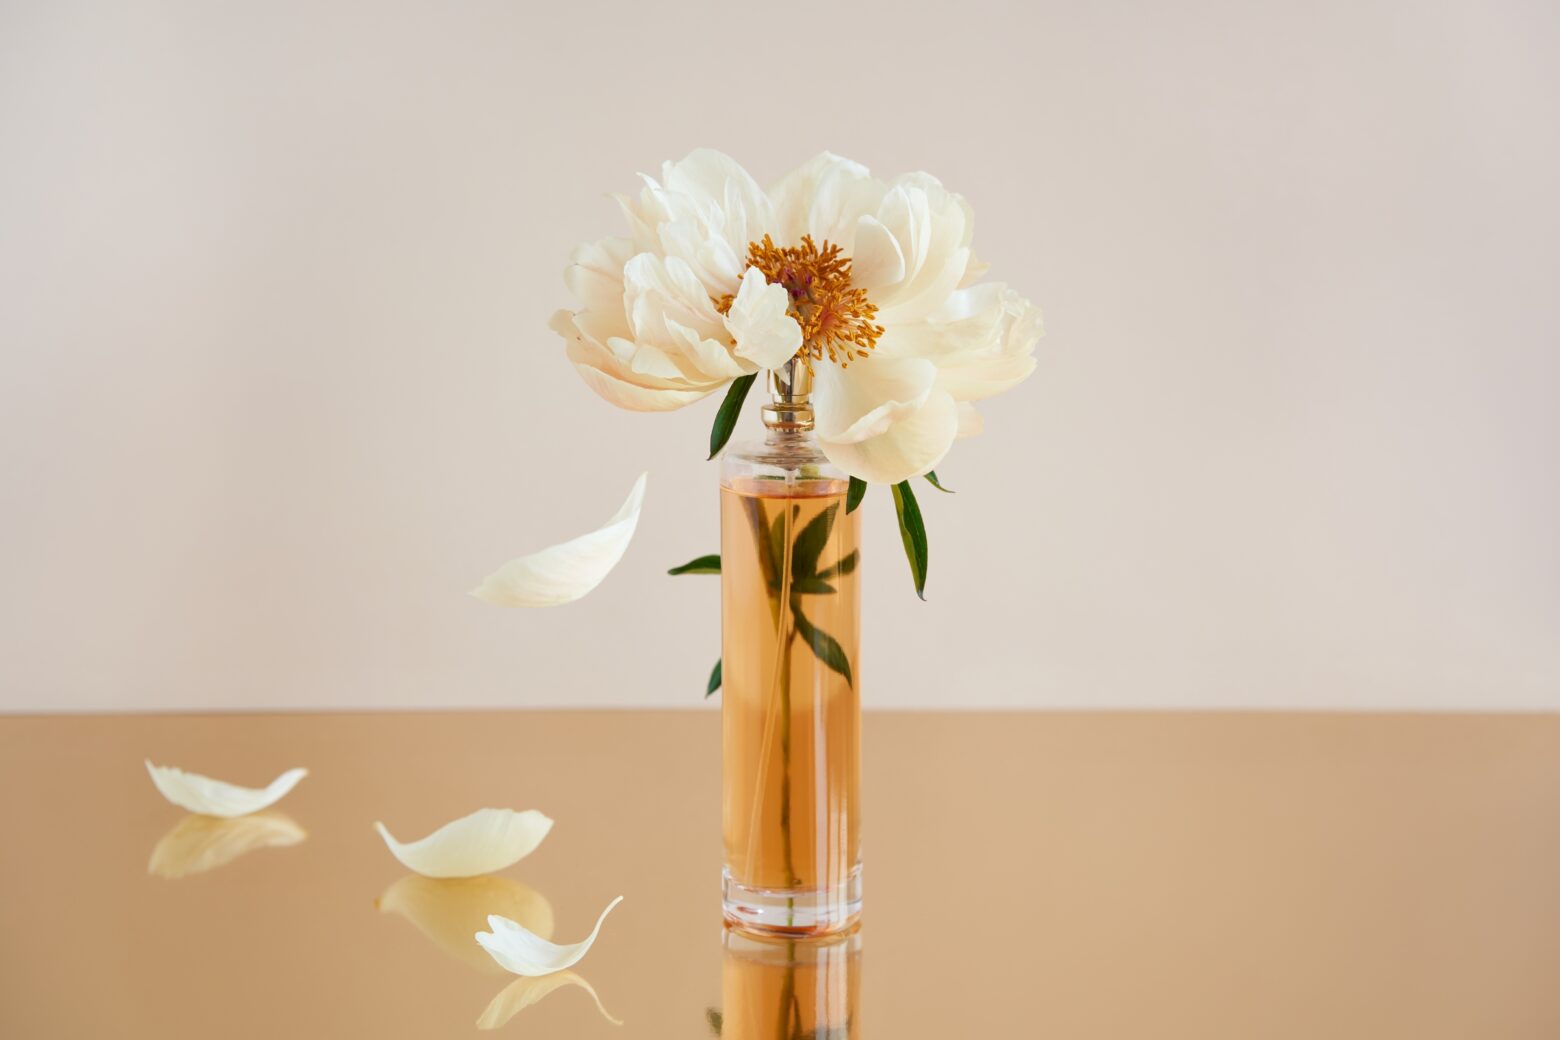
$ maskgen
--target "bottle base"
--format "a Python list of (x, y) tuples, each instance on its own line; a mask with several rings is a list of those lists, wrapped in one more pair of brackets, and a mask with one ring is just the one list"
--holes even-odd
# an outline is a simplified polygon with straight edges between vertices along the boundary
[(740, 930), (772, 935), (799, 936), (827, 935), (847, 930), (859, 920), (862, 907), (862, 867), (856, 866), (842, 883), (825, 888), (772, 889), (748, 887), (737, 882), (727, 870), (723, 872), (723, 911), (727, 923)]

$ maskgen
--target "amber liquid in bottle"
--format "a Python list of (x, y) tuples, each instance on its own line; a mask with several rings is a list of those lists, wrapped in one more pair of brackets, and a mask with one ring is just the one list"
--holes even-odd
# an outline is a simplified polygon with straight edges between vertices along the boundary
[(831, 932), (847, 926), (859, 910), (860, 822), (859, 580), (858, 517), (845, 511), (846, 481), (804, 466), (790, 474), (731, 478), (721, 487), (723, 668), (724, 827), (728, 918), (757, 930), (797, 934)]

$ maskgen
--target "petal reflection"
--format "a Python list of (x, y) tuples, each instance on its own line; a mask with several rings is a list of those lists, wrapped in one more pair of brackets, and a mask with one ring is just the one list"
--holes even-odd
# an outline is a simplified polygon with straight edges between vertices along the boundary
[(404, 917), (446, 953), (488, 974), (502, 974), (502, 970), (473, 939), (474, 933), (483, 927), (489, 914), (497, 913), (517, 921), (534, 933), (550, 938), (554, 927), (553, 910), (544, 896), (525, 884), (509, 878), (493, 876), (439, 880), (414, 874), (397, 879), (376, 902), (377, 909)]
[(608, 1012), (594, 989), (587, 980), (569, 969), (542, 976), (517, 978), (494, 997), (477, 1021), (477, 1028), (484, 1030), (498, 1029), (522, 1010), (540, 1001), (560, 987), (571, 985), (583, 988), (594, 1000), (600, 1014), (610, 1023), (620, 1026), (624, 1023)]
[(306, 838), (306, 831), (287, 815), (274, 810), (233, 818), (224, 818), (195, 814), (185, 816), (157, 842), (148, 863), (148, 873), (168, 879), (175, 879), (216, 869), (256, 849), (296, 845)]

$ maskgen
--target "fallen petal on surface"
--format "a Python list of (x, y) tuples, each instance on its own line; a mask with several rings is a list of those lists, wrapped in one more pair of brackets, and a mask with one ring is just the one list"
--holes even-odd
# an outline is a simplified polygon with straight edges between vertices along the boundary
[(517, 880), (491, 876), (450, 879), (438, 879), (408, 874), (390, 885), (376, 903), (377, 909), (404, 917), (445, 952), (482, 971), (493, 974), (503, 970), (471, 939), (475, 930), (481, 928), (488, 914), (497, 913), (516, 921), (535, 934), (550, 939), (554, 925), (553, 909), (543, 895)]
[(648, 473), (640, 475), (623, 505), (605, 525), (596, 530), (532, 554), (512, 560), (487, 577), (472, 595), (494, 605), (512, 607), (542, 607), (572, 602), (592, 591), (621, 560), (633, 536), (640, 516)]
[(554, 821), (536, 810), (519, 811), (485, 808), (446, 824), (424, 838), (408, 843), (399, 842), (380, 821), (374, 825), (395, 857), (408, 868), (426, 877), (439, 878), (470, 878), (504, 869), (534, 851), (551, 829)]
[(266, 808), (284, 797), (307, 773), (307, 769), (295, 768), (283, 773), (263, 789), (246, 788), (168, 766), (155, 766), (148, 759), (145, 764), (154, 784), (167, 800), (193, 813), (230, 818), (253, 813)]
[(540, 1001), (557, 989), (569, 985), (581, 987), (593, 998), (600, 1014), (610, 1023), (620, 1026), (624, 1023), (606, 1010), (599, 996), (589, 982), (571, 970), (565, 970), (537, 977), (522, 977), (515, 980), (497, 994), (482, 1013), (476, 1024), (478, 1029), (489, 1030), (500, 1028), (522, 1010)]
[(542, 976), (571, 967), (584, 957), (593, 944), (607, 915), (621, 902), (623, 897), (619, 895), (604, 909), (588, 937), (579, 943), (564, 945), (555, 944), (532, 933), (517, 923), (498, 915), (490, 915), (487, 920), (491, 932), (477, 932), (475, 938), (500, 966), (513, 973), (525, 976)]
[(184, 817), (158, 841), (152, 852), (147, 869), (150, 874), (169, 879), (175, 879), (212, 870), (225, 865), (258, 848), (291, 846), (303, 841), (308, 834), (294, 820), (278, 811), (267, 811), (234, 818), (223, 818), (200, 814), (192, 814)]

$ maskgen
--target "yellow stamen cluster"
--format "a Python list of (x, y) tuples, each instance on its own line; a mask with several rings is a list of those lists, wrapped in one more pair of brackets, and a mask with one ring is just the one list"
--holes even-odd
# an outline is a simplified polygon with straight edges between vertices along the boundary
[[(821, 249), (810, 236), (803, 236), (800, 246), (778, 247), (767, 234), (761, 242), (750, 242), (747, 263), (759, 270), (769, 283), (784, 286), (790, 297), (789, 311), (801, 327), (804, 342), (797, 355), (810, 369), (814, 360), (827, 359), (844, 367), (853, 359), (866, 358), (884, 332), (884, 327), (873, 323), (878, 309), (867, 298), (866, 290), (850, 286), (851, 258), (843, 256), (841, 248), (824, 240)], [(721, 313), (728, 312), (734, 298), (728, 295), (716, 302)]]

